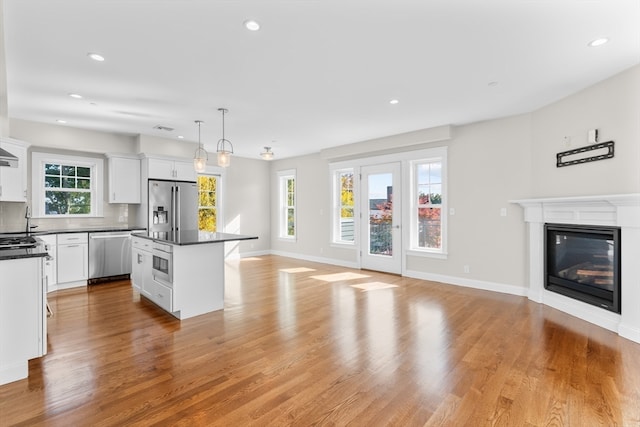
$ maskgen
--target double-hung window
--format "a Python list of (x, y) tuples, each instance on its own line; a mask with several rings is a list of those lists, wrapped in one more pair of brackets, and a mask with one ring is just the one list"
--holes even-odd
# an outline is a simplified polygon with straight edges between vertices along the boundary
[(33, 214), (37, 217), (94, 217), (102, 215), (103, 175), (103, 159), (74, 156), (58, 155), (34, 152), (32, 156), (32, 174)]
[(286, 239), (296, 239), (296, 170), (278, 171), (279, 193), (280, 193), (279, 202), (280, 208), (279, 215), (279, 237)]
[(424, 252), (446, 254), (445, 225), (445, 207), (446, 203), (445, 182), (446, 151), (441, 151), (438, 156), (409, 162), (411, 181), (410, 224), (410, 249)]
[(354, 245), (355, 241), (355, 207), (354, 190), (355, 174), (353, 168), (333, 170), (333, 205), (332, 209), (333, 227), (333, 243)]
[(199, 206), (198, 211), (198, 218), (199, 230), (203, 231), (216, 232), (218, 229), (218, 223), (219, 217), (218, 213), (219, 187), (220, 175), (198, 175)]

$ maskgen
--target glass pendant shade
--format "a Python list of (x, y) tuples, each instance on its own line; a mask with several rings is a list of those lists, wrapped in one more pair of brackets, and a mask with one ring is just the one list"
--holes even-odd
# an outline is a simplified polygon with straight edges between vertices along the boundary
[(206, 168), (208, 159), (208, 153), (204, 148), (201, 142), (200, 133), (200, 129), (201, 121), (197, 120), (198, 121), (194, 121), (198, 124), (198, 147), (194, 155), (194, 168), (196, 172), (204, 172)]
[(217, 156), (217, 161), (219, 166), (222, 167), (227, 167), (230, 165), (231, 157), (231, 153), (227, 151), (218, 151)]
[(264, 160), (272, 160), (274, 156), (274, 154), (270, 147), (266, 147), (265, 145), (265, 151), (261, 152), (260, 155)]
[(225, 138), (225, 132), (224, 117), (228, 110), (224, 108), (220, 108), (217, 110), (222, 112), (222, 138), (218, 141), (217, 146), (217, 162), (220, 167), (226, 167), (230, 166), (231, 156), (233, 153), (233, 146), (231, 142)]

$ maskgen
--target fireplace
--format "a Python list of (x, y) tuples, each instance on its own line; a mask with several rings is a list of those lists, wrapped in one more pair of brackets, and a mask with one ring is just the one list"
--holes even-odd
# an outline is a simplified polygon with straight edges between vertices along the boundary
[(621, 292), (620, 281), (620, 253), (621, 249), (620, 228), (616, 227), (580, 225), (554, 224), (545, 224), (545, 262), (544, 285), (545, 289), (597, 306), (616, 313), (620, 313)]

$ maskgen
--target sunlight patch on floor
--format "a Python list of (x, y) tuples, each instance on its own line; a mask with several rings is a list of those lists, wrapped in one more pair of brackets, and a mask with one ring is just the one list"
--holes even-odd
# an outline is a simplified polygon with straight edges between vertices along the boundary
[(241, 258), (241, 261), (261, 261), (262, 259), (263, 258), (255, 257), (247, 257), (245, 258)]
[(370, 276), (357, 273), (349, 272), (339, 273), (329, 274), (325, 275), (311, 276), (311, 278), (328, 282), (336, 282), (350, 280), (365, 278), (370, 277)]
[(360, 289), (364, 292), (382, 289), (393, 288), (399, 287), (397, 286), (399, 285), (388, 284), (390, 283), (378, 282), (367, 282), (369, 283), (365, 283), (350, 285), (351, 287)]
[(287, 273), (298, 273), (307, 272), (316, 271), (315, 269), (304, 267), (299, 267), (295, 268), (284, 268), (279, 270), (279, 271)]

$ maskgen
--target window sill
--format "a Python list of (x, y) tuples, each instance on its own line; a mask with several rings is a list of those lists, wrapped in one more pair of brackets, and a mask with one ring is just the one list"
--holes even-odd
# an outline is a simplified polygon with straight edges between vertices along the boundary
[(355, 242), (344, 243), (340, 242), (331, 242), (330, 245), (331, 247), (347, 249), (355, 249), (356, 247)]
[(449, 255), (445, 252), (435, 252), (419, 250), (411, 249), (406, 251), (406, 255), (411, 256), (439, 259), (447, 259)]
[(282, 236), (277, 239), (283, 242), (295, 243), (297, 239), (294, 237), (282, 237)]

